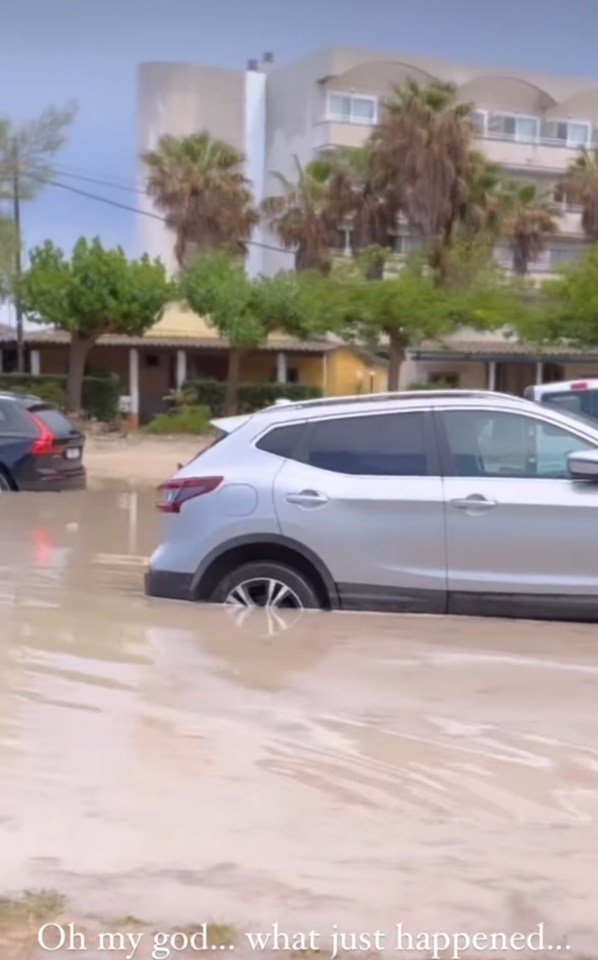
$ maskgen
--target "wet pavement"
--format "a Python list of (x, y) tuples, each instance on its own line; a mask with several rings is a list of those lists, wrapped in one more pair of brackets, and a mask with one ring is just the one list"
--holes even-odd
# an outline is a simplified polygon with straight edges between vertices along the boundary
[(240, 925), (280, 922), (297, 928), (385, 929), (400, 921), (415, 930), (510, 930), (545, 922), (552, 939), (565, 937), (575, 950), (598, 949), (595, 872), (598, 843), (598, 627), (398, 616), (311, 613), (294, 623), (257, 616), (239, 622), (223, 610), (144, 598), (142, 572), (157, 535), (152, 492), (107, 489), (74, 495), (4, 495), (0, 497), (0, 844), (4, 890), (51, 887), (66, 893), (78, 910), (114, 915), (130, 914), (169, 924), (216, 917)]

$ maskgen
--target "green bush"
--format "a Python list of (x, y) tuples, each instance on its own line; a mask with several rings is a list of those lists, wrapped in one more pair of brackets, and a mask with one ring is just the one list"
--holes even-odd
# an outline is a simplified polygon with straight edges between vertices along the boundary
[[(104, 422), (113, 422), (117, 417), (121, 388), (120, 379), (112, 373), (109, 377), (85, 377), (83, 381), (83, 408), (89, 417)], [(23, 393), (29, 393), (64, 410), (66, 406), (66, 393), (67, 377), (63, 375), (42, 375), (16, 374), (0, 374), (0, 389)]]
[(49, 380), (42, 382), (32, 381), (32, 383), (12, 385), (6, 388), (16, 393), (23, 394), (32, 394), (44, 402), (52, 405), (63, 411), (66, 409), (67, 404), (66, 391), (63, 385), (53, 380)]
[(458, 389), (452, 381), (437, 380), (432, 381), (415, 381), (409, 384), (407, 388), (409, 390), (441, 390)]
[[(242, 383), (238, 392), (239, 408), (240, 412), (252, 412), (273, 404), (279, 399), (288, 399), (292, 401), (298, 401), (322, 397), (322, 390), (318, 387), (296, 384), (272, 382)], [(224, 381), (206, 380), (189, 380), (184, 384), (183, 391), (193, 396), (196, 404), (208, 407), (211, 411), (213, 416), (220, 416), (224, 408), (226, 385)]]
[(211, 412), (207, 406), (195, 406), (179, 407), (169, 412), (157, 415), (144, 428), (145, 432), (156, 435), (188, 434), (199, 435), (209, 432)]
[(82, 400), (84, 410), (90, 417), (99, 421), (109, 423), (114, 422), (119, 417), (119, 402), (122, 390), (120, 378), (115, 373), (108, 376), (85, 377), (83, 381)]

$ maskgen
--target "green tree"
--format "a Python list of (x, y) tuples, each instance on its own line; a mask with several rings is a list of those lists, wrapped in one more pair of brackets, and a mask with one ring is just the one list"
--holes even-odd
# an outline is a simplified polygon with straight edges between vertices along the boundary
[(594, 242), (598, 241), (598, 146), (591, 149), (583, 148), (569, 168), (563, 180), (562, 185), (567, 200), (582, 206), (582, 226), (587, 236)]
[(15, 307), (17, 326), (18, 368), (21, 373), (24, 369), (23, 310), (18, 293), (19, 279), (22, 273), (22, 249), (23, 243), (21, 209), (22, 202), (34, 200), (54, 174), (53, 158), (65, 144), (67, 130), (76, 115), (76, 104), (72, 101), (60, 108), (49, 106), (35, 120), (18, 125), (4, 117), (0, 124), (0, 198), (10, 201), (12, 223), (12, 270), (4, 278), (11, 283)]
[(564, 268), (561, 276), (544, 284), (539, 298), (530, 310), (519, 318), (518, 333), (523, 340), (539, 344), (553, 344), (558, 343), (582, 347), (596, 347), (598, 343), (598, 247), (592, 246), (581, 260)]
[(249, 184), (243, 173), (244, 156), (226, 142), (213, 138), (206, 131), (182, 137), (164, 135), (159, 140), (156, 149), (142, 154), (142, 159), (147, 169), (147, 191), (163, 214), (167, 225), (175, 234), (174, 252), (179, 267), (184, 267), (196, 254), (221, 248), (232, 254), (243, 254), (253, 228), (259, 221), (259, 215), (255, 208)]
[(14, 267), (16, 252), (16, 241), (13, 221), (2, 213), (0, 211), (0, 301), (9, 296), (12, 289), (12, 282), (14, 274)]
[(292, 272), (282, 272), (273, 277), (262, 277), (252, 280), (246, 274), (242, 266), (221, 253), (214, 253), (199, 258), (181, 273), (178, 284), (180, 293), (192, 310), (206, 319), (229, 344), (228, 372), (225, 405), (228, 414), (236, 411), (242, 353), (261, 344), (269, 334), (277, 330), (299, 337), (306, 337), (312, 331), (308, 306), (312, 302), (302, 297), (298, 276)]
[(81, 408), (81, 392), (86, 359), (90, 349), (102, 334), (141, 335), (156, 321), (173, 292), (162, 263), (144, 256), (137, 260), (128, 260), (121, 248), (105, 249), (98, 238), (91, 241), (81, 237), (75, 245), (70, 260), (50, 241), (31, 251), (29, 267), (20, 280), (19, 292), (24, 308), (35, 320), (68, 332), (71, 336), (67, 396), (69, 410), (74, 413)]
[(462, 281), (440, 286), (436, 283), (433, 273), (416, 260), (393, 277), (376, 281), (368, 279), (368, 250), (353, 267), (335, 273), (330, 279), (312, 277), (307, 288), (311, 302), (310, 313), (312, 325), (317, 327), (318, 311), (321, 326), (328, 321), (328, 328), (357, 342), (366, 343), (376, 351), (387, 351), (389, 359), (388, 390), (398, 390), (400, 371), (408, 349), (427, 339), (440, 340), (464, 327), (492, 329), (515, 323), (526, 308), (519, 288), (487, 270), (464, 271)]

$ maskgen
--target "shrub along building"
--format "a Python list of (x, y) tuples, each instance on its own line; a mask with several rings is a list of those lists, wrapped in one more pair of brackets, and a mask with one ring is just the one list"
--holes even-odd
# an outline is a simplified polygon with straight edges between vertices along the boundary
[[(167, 408), (165, 397), (170, 391), (180, 389), (187, 380), (226, 380), (228, 351), (226, 342), (198, 316), (181, 305), (172, 305), (146, 334), (139, 337), (103, 336), (90, 351), (86, 368), (86, 375), (116, 373), (121, 380), (123, 396), (129, 397), (131, 420), (143, 424)], [(305, 341), (274, 334), (258, 347), (244, 351), (241, 363), (241, 381), (247, 383), (276, 383), (316, 388), (325, 395), (340, 395), (385, 390), (388, 366), (384, 360), (331, 337)], [(69, 354), (69, 335), (61, 331), (44, 329), (25, 334), (27, 369), (32, 375), (65, 376), (68, 370)], [(12, 373), (16, 368), (16, 343), (14, 330), (0, 331), (0, 373)]]

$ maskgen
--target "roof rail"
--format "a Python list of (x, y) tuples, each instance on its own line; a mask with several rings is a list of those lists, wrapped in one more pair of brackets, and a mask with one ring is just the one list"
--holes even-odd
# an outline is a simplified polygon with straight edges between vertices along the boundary
[(435, 390), (392, 391), (380, 393), (349, 395), (335, 397), (331, 396), (323, 398), (296, 401), (280, 400), (258, 412), (270, 412), (281, 407), (292, 407), (296, 409), (307, 407), (311, 408), (323, 406), (353, 404), (367, 404), (392, 400), (411, 399), (426, 396), (436, 399), (441, 399), (454, 397), (489, 398), (506, 399), (523, 402), (523, 398), (509, 394), (486, 390), (471, 390), (463, 389)]

